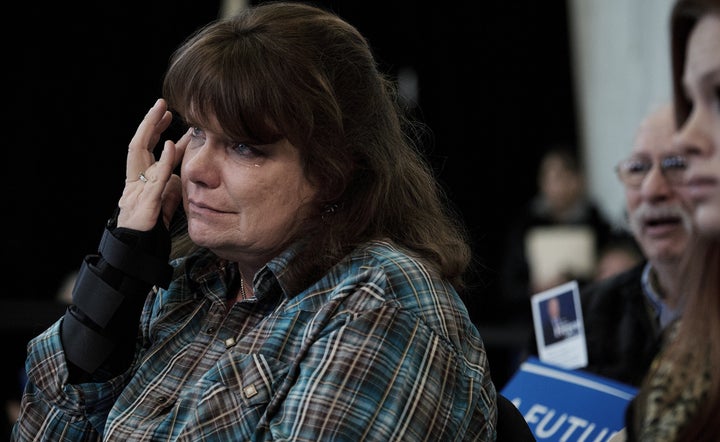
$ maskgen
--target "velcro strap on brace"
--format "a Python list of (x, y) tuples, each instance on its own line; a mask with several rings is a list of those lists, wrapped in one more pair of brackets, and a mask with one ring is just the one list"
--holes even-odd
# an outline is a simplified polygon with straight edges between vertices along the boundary
[(72, 310), (68, 309), (68, 312), (63, 316), (62, 332), (62, 336), (72, 338), (63, 340), (63, 343), (66, 359), (88, 373), (92, 373), (106, 361), (115, 348), (115, 343), (111, 340), (94, 330), (84, 323), (73, 314)]
[(73, 291), (72, 296), (73, 304), (79, 309), (93, 322), (101, 328), (105, 328), (115, 313), (123, 302), (126, 297), (104, 281), (93, 269), (86, 258), (83, 262), (78, 274)]
[(100, 242), (99, 251), (100, 255), (113, 267), (131, 276), (139, 279), (151, 285), (157, 285), (166, 288), (168, 286), (173, 274), (173, 268), (166, 260), (160, 259), (146, 253), (140, 253), (118, 239), (106, 228)]

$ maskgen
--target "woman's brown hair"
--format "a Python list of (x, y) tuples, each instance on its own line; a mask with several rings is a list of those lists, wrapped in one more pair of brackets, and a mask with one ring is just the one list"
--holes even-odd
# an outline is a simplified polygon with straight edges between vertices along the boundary
[(406, 119), (397, 99), (395, 84), (379, 70), (368, 42), (355, 28), (331, 12), (301, 3), (266, 2), (256, 7), (243, 10), (236, 16), (211, 23), (186, 41), (173, 55), (164, 81), (163, 94), (175, 113), (198, 124), (208, 124), (207, 118), (215, 117), (226, 135), (232, 138), (267, 143), (286, 138), (301, 151), (306, 177), (320, 189), (315, 215), (305, 222), (300, 232), (306, 244), (288, 268), (296, 290), (306, 287), (357, 245), (372, 239), (388, 238), (426, 260), (441, 276), (449, 279), (458, 288), (462, 288), (462, 278), (470, 263), (471, 253), (465, 228), (435, 177), (418, 143), (424, 133), (422, 126)]

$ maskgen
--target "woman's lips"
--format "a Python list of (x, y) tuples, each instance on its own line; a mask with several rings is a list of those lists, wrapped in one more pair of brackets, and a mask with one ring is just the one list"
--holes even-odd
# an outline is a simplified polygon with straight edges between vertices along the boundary
[(199, 214), (210, 214), (227, 213), (227, 212), (217, 209), (209, 205), (191, 200), (188, 200), (188, 211)]
[(698, 201), (713, 197), (720, 191), (718, 188), (718, 180), (716, 177), (708, 175), (693, 175), (688, 178), (684, 186), (687, 196), (692, 200), (697, 202)]

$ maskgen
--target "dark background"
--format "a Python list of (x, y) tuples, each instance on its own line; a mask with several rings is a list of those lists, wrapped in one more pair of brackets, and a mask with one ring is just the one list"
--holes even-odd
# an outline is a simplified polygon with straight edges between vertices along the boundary
[[(25, 30), (5, 38), (4, 69), (8, 75), (5, 135), (7, 214), (10, 265), (5, 267), (11, 285), (3, 297), (50, 298), (64, 275), (78, 267), (83, 256), (95, 250), (105, 221), (111, 213), (123, 188), (126, 147), (140, 120), (159, 95), (161, 77), (172, 49), (191, 31), (218, 15), (218, 2), (202, 0), (134, 2), (36, 7), (17, 17)], [(485, 267), (476, 279), (484, 288), (493, 281), (507, 218), (534, 193), (535, 168), (540, 155), (550, 144), (567, 141), (575, 145), (576, 134), (565, 2), (493, 1), (417, 6), (411, 0), (352, 1), (323, 2), (359, 28), (368, 37), (384, 70), (391, 74), (410, 66), (418, 73), (420, 90), (417, 116), (430, 127), (434, 140), (428, 151), (442, 181), (472, 230), (476, 255)]]
[[(5, 110), (4, 153), (5, 222), (8, 246), (4, 268), (3, 332), (12, 335), (15, 353), (22, 359), (26, 340), (54, 320), (57, 310), (33, 310), (35, 303), (53, 300), (64, 277), (78, 268), (84, 255), (95, 251), (105, 222), (113, 210), (123, 188), (126, 147), (140, 120), (159, 95), (163, 71), (172, 50), (193, 30), (218, 16), (219, 2), (206, 0), (127, 1), (119, 2), (31, 2), (13, 7), (4, 14), (8, 26), (2, 31)], [(319, 1), (356, 26), (369, 39), (383, 70), (392, 75), (409, 66), (419, 74), (419, 96), (416, 115), (430, 127), (434, 140), (428, 152), (444, 186), (471, 229), (478, 270), (471, 275), (472, 288), (466, 301), (473, 317), (483, 326), (494, 323), (493, 302), (499, 294), (494, 286), (508, 218), (535, 193), (535, 167), (545, 148), (557, 143), (576, 144), (576, 128), (566, 5), (564, 1), (502, 0), (430, 3), (407, 0)]]

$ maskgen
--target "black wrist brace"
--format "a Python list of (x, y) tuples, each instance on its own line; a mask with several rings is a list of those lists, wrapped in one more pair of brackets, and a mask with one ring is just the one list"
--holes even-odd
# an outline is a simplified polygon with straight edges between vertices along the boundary
[(61, 332), (66, 358), (70, 367), (78, 367), (85, 375), (94, 373), (102, 366), (116, 375), (126, 368), (134, 354), (140, 315), (147, 295), (154, 285), (167, 288), (171, 279), (173, 270), (168, 263), (170, 248), (169, 234), (160, 218), (152, 231), (144, 232), (114, 227), (114, 222), (109, 222), (101, 240), (97, 255), (90, 255), (85, 258), (78, 274), (73, 291), (73, 304), (68, 309), (63, 320)]

